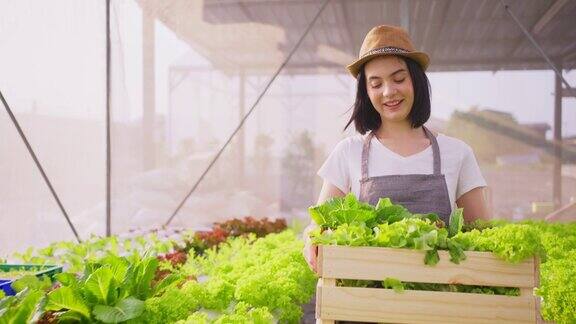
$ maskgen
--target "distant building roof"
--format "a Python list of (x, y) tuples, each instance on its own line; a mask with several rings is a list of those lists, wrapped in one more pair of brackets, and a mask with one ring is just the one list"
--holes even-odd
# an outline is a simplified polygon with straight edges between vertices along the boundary
[[(486, 111), (480, 111), (479, 110), (466, 112), (456, 111), (453, 114), (453, 118), (457, 118), (477, 125), (491, 132), (500, 134), (519, 141), (536, 148), (541, 148), (550, 155), (554, 155), (554, 147), (553, 143), (542, 136), (532, 128), (528, 128), (524, 125), (517, 124), (514, 119), (510, 120), (511, 115), (507, 113), (499, 114), (506, 118), (493, 118), (499, 112), (490, 110), (490, 114), (482, 113)], [(576, 150), (570, 146), (563, 151), (563, 159), (572, 163), (576, 162)]]
[(520, 125), (531, 129), (543, 132), (545, 132), (549, 130), (551, 130), (551, 126), (549, 124), (545, 123), (524, 123)]
[(488, 114), (497, 116), (504, 119), (512, 121), (516, 121), (515, 117), (511, 114), (512, 113), (497, 110), (491, 109), (487, 108), (489, 109), (476, 110), (473, 112), (476, 112), (480, 114)]

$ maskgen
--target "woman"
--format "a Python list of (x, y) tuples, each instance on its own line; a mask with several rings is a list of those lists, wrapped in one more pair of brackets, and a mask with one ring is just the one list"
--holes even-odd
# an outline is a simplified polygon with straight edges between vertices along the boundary
[[(447, 225), (452, 209), (463, 208), (465, 221), (488, 218), (483, 189), (486, 185), (471, 148), (460, 140), (432, 132), (423, 125), (430, 118), (430, 87), (425, 72), (430, 60), (425, 53), (415, 51), (407, 33), (401, 28), (390, 26), (376, 26), (366, 35), (359, 54), (359, 59), (347, 67), (350, 72), (357, 80), (357, 93), (352, 115), (345, 129), (353, 123), (359, 135), (346, 138), (337, 145), (318, 172), (324, 181), (318, 201), (318, 205), (333, 197), (343, 196), (349, 192), (354, 193), (360, 200), (375, 205), (380, 197), (389, 197), (395, 203), (401, 204), (414, 213), (436, 213)], [(305, 256), (311, 267), (316, 270), (316, 247), (310, 244), (308, 234), (316, 225), (312, 222), (305, 231)]]

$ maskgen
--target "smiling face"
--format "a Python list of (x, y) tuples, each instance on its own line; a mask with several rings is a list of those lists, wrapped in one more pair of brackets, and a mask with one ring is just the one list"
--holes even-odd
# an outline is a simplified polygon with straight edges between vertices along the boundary
[(408, 117), (412, 108), (414, 101), (414, 93), (413, 86), (409, 71), (405, 61), (397, 56), (380, 56), (371, 60), (365, 65), (366, 89), (371, 102), (374, 107), (379, 114), (383, 123), (391, 122), (395, 123), (400, 122), (410, 122)]

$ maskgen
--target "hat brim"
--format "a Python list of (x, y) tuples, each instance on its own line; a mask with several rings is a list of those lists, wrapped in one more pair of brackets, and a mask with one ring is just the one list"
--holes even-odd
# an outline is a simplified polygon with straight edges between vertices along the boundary
[(401, 56), (407, 57), (412, 59), (418, 63), (422, 67), (425, 72), (429, 64), (429, 58), (427, 54), (422, 52), (408, 52), (406, 53), (375, 53), (361, 58), (351, 64), (347, 66), (347, 70), (356, 78), (357, 78), (361, 68), (365, 63), (374, 58), (378, 56), (390, 55)]

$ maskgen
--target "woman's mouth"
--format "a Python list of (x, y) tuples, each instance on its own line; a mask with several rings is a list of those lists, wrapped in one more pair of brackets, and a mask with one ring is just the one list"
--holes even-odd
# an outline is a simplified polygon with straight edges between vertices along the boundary
[(396, 109), (400, 107), (400, 104), (405, 100), (403, 99), (399, 100), (389, 101), (385, 103), (384, 102), (384, 106), (388, 108), (389, 109)]

